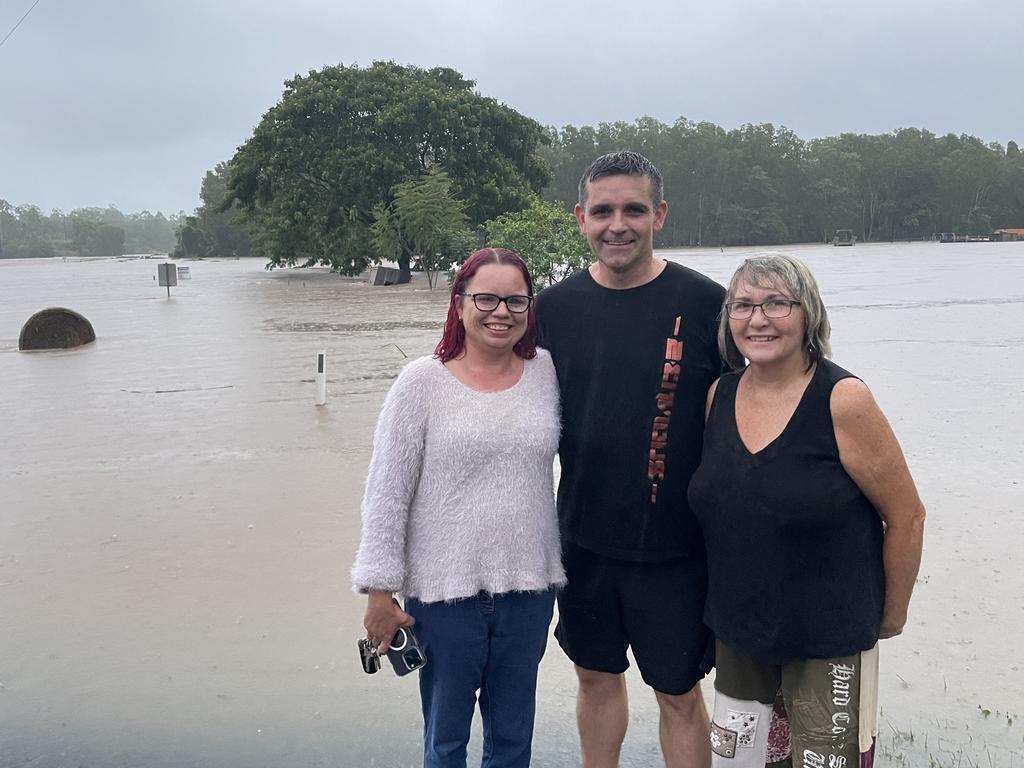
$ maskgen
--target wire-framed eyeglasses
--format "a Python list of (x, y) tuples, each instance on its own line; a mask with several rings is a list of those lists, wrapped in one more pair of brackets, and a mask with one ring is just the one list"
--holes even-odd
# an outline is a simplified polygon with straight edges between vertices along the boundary
[(790, 316), (793, 306), (801, 305), (799, 301), (786, 299), (772, 299), (761, 303), (754, 303), (746, 301), (736, 301), (727, 303), (725, 307), (730, 318), (738, 320), (750, 319), (753, 315), (755, 309), (760, 308), (766, 318), (778, 319)]
[(500, 296), (489, 293), (476, 293), (472, 294), (464, 293), (460, 295), (473, 299), (472, 300), (477, 310), (487, 312), (496, 310), (500, 303), (504, 302), (509, 312), (517, 314), (527, 312), (533, 300), (533, 296), (523, 295)]

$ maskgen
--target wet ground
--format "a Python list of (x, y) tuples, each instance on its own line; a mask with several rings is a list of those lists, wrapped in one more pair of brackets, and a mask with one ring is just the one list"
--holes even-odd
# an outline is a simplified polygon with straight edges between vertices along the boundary
[[(359, 504), (376, 410), (404, 360), (433, 350), (444, 314), (447, 296), (422, 284), (376, 289), (316, 270), (264, 271), (256, 261), (194, 261), (191, 278), (167, 293), (156, 285), (154, 260), (0, 261), (0, 766), (54, 766), (410, 766), (419, 763), (418, 701), (413, 680), (362, 674), (355, 654), (363, 601), (349, 593), (347, 575), (359, 534)], [(835, 360), (867, 380), (900, 437), (929, 512), (925, 557), (906, 633), (882, 645), (880, 765), (1024, 766), (1024, 674), (1015, 648), (1024, 629), (1024, 587), (1018, 550), (1024, 538), (1024, 243), (801, 246), (790, 250), (812, 264), (831, 310)], [(553, 643), (543, 663), (534, 762), (541, 767), (577, 765), (572, 669)], [(19, 353), (17, 333), (33, 311), (63, 305), (91, 319), (98, 342), (73, 352)], [(629, 768), (659, 764), (654, 697), (630, 673), (632, 719), (621, 763)], [(665, 253), (724, 282), (746, 252), (739, 248)], [(315, 407), (314, 358), (327, 350), (329, 404)]]

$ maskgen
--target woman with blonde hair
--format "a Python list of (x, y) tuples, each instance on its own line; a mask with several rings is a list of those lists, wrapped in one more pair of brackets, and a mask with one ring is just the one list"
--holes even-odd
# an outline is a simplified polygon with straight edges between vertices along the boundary
[(898, 442), (864, 382), (830, 361), (830, 323), (815, 280), (806, 265), (791, 256), (773, 254), (747, 259), (731, 278), (720, 321), (719, 350), (733, 372), (723, 375), (709, 390), (702, 462), (689, 487), (689, 501), (703, 528), (708, 553), (709, 581), (705, 620), (716, 636), (716, 697), (711, 736), (714, 767), (747, 768), (765, 765), (772, 704), (780, 693), (792, 728), (793, 766), (855, 768), (871, 764), (874, 750), (878, 641), (902, 633), (921, 556), (925, 513)]

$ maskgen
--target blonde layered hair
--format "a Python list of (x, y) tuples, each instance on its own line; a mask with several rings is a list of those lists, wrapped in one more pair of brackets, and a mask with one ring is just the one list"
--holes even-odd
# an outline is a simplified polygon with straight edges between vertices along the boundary
[(733, 370), (743, 369), (746, 360), (739, 351), (731, 334), (726, 304), (733, 301), (738, 284), (742, 281), (756, 287), (781, 289), (799, 303), (805, 317), (804, 353), (808, 368), (823, 359), (831, 356), (830, 335), (831, 329), (827, 314), (816, 280), (807, 265), (795, 258), (781, 253), (765, 253), (746, 259), (733, 275), (730, 281), (720, 318), (718, 337), (719, 351), (724, 362)]

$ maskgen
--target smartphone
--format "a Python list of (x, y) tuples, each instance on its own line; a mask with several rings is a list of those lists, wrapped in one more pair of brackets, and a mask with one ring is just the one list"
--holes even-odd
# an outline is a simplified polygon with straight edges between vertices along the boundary
[(407, 627), (399, 627), (390, 644), (387, 652), (387, 656), (398, 676), (403, 676), (425, 666), (426, 658), (411, 628)]

